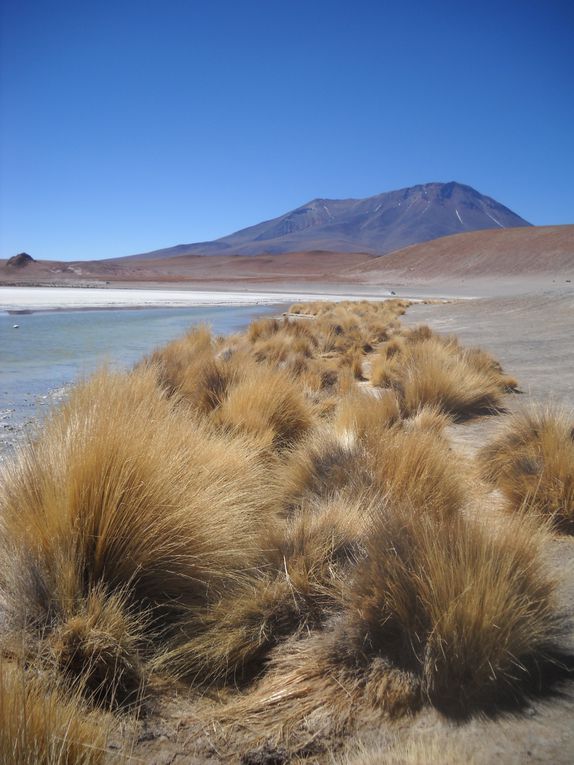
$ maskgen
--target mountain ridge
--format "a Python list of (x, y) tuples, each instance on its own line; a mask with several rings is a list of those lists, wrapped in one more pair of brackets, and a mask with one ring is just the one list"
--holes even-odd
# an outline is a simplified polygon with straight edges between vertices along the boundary
[(142, 259), (158, 259), (191, 254), (214, 254), (243, 255), (274, 254), (305, 250), (328, 250), (342, 252), (363, 252), (379, 256), (408, 246), (448, 235), (486, 229), (530, 226), (530, 223), (491, 197), (482, 194), (472, 187), (455, 181), (445, 183), (435, 182), (417, 185), (362, 198), (335, 199), (318, 197), (282, 215), (242, 229), (213, 241), (182, 244), (129, 256)]

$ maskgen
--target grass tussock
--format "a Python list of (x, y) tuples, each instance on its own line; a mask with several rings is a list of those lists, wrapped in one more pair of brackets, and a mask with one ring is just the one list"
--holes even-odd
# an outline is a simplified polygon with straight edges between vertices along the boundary
[(500, 489), (513, 510), (517, 511), (525, 507), (538, 514), (551, 518), (556, 529), (567, 533), (574, 534), (574, 422), (566, 413), (552, 408), (519, 412), (511, 417), (506, 423), (498, 436), (480, 451), (479, 460), (482, 476)]
[(266, 659), (272, 649), (292, 636), (323, 627), (329, 616), (341, 608), (345, 581), (361, 553), (363, 541), (371, 518), (371, 509), (367, 497), (359, 497), (353, 502), (337, 497), (326, 500), (306, 501), (296, 512), (275, 527), (265, 543), (266, 560), (259, 570), (237, 582), (203, 617), (202, 631), (187, 642), (169, 649), (157, 659), (155, 666), (204, 684), (243, 683), (262, 673)]
[[(404, 331), (397, 321), (408, 305), (402, 301), (342, 303), (294, 305), (288, 317), (256, 320), (246, 332), (218, 339), (204, 326), (157, 350), (129, 373), (101, 372), (79, 385), (5, 470), (0, 495), (0, 647), (15, 654), (54, 678), (54, 686), (110, 709), (133, 707), (157, 689), (153, 679), (178, 679), (202, 690), (215, 685), (231, 699), (221, 715), (278, 741), (287, 736), (344, 734), (362, 721), (413, 713), (427, 703), (453, 716), (516, 705), (551, 682), (560, 657), (562, 622), (554, 601), (554, 584), (541, 563), (545, 529), (522, 515), (489, 528), (467, 517), (472, 484), (445, 433), (454, 420), (497, 410), (514, 383), (488, 354), (436, 335), (427, 327)], [(509, 450), (526, 452), (539, 470), (536, 485), (553, 485), (568, 463), (564, 429), (547, 438), (541, 424), (526, 428), (518, 449), (516, 438), (492, 450), (486, 464), (499, 466), (493, 480), (504, 480)], [(555, 441), (551, 457), (538, 443)]]
[(313, 426), (313, 413), (308, 403), (293, 381), (288, 376), (268, 367), (263, 367), (252, 372), (234, 387), (223, 401), (216, 414), (216, 422), (232, 432), (248, 434), (256, 438), (260, 443), (269, 445), (278, 450), (284, 449), (297, 443)]
[(382, 514), (378, 527), (369, 542), (367, 558), (357, 572), (349, 601), (353, 617), (344, 633), (377, 654), (383, 653), (394, 665), (413, 672), (419, 681), (422, 698), (452, 714), (464, 716), (474, 710), (493, 708), (496, 704), (521, 703), (528, 689), (537, 689), (544, 684), (545, 671), (560, 659), (562, 618), (556, 613), (554, 582), (540, 558), (546, 532), (525, 517), (516, 522), (501, 523), (494, 534), (480, 524), (457, 515), (437, 522), (430, 513), (415, 518), (408, 508), (395, 508)]
[(544, 530), (527, 518), (501, 523), (495, 535), (479, 524), (459, 516), (445, 521), (428, 514), (416, 516), (408, 508), (391, 505), (381, 508), (345, 594), (343, 609), (323, 631), (295, 638), (273, 653), (266, 675), (254, 691), (231, 706), (228, 719), (246, 724), (258, 736), (295, 747), (315, 729), (329, 738), (347, 735), (366, 720), (374, 721), (415, 712), (428, 702), (453, 718), (464, 718), (475, 712), (523, 705), (531, 693), (539, 693), (564, 669), (562, 641), (564, 622), (555, 609), (554, 582), (541, 560)]
[(79, 696), (66, 694), (33, 670), (26, 671), (14, 664), (0, 660), (0, 762), (13, 765), (99, 765), (107, 761), (106, 741), (111, 729), (110, 720), (106, 717), (87, 710)]
[(414, 329), (401, 337), (394, 338), (384, 345), (372, 361), (370, 378), (373, 385), (395, 390), (400, 400), (402, 413), (406, 416), (414, 415), (422, 406), (431, 405), (458, 420), (501, 411), (504, 392), (516, 389), (516, 381), (504, 374), (500, 365), (485, 352), (479, 349), (464, 349), (455, 338), (436, 336), (427, 326)]
[(465, 466), (451, 450), (440, 432), (419, 428), (415, 425), (406, 428), (394, 429), (383, 438), (367, 443), (365, 459), (370, 468), (373, 483), (381, 493), (397, 502), (404, 502), (410, 505), (414, 514), (422, 512), (430, 513), (440, 518), (453, 517), (463, 508), (466, 499)]
[(130, 657), (137, 638), (129, 632), (137, 614), (148, 627), (144, 636), (154, 640), (154, 630), (185, 632), (179, 623), (182, 619), (191, 630), (195, 611), (222, 592), (239, 573), (257, 564), (261, 557), (260, 537), (273, 521), (273, 481), (266, 472), (255, 448), (238, 437), (231, 439), (181, 417), (155, 383), (154, 374), (148, 368), (125, 376), (102, 373), (76, 389), (68, 403), (48, 421), (42, 433), (8, 470), (0, 501), (6, 565), (1, 581), (9, 625), (57, 645), (58, 662), (68, 671), (77, 670), (89, 687), (108, 682), (110, 673), (115, 673), (119, 689), (127, 678), (133, 686), (139, 662)]

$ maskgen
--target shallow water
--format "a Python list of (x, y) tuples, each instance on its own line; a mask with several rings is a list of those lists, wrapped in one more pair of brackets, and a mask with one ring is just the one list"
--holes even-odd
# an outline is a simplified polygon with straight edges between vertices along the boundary
[(155, 348), (182, 334), (194, 324), (205, 323), (211, 325), (215, 334), (227, 334), (243, 327), (259, 314), (278, 312), (278, 307), (244, 306), (203, 306), (191, 308), (42, 312), (20, 315), (0, 314), (0, 451), (10, 448), (18, 439), (27, 423), (41, 417), (53, 402), (60, 400), (66, 387), (82, 376), (89, 374), (104, 363), (114, 368), (127, 368)]

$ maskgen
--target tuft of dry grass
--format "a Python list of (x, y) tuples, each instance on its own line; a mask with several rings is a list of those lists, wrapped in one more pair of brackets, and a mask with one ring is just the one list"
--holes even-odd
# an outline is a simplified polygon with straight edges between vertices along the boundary
[(463, 419), (483, 414), (489, 414), (499, 411), (502, 407), (502, 394), (504, 390), (496, 374), (482, 372), (468, 362), (466, 352), (453, 354), (442, 344), (429, 342), (414, 346), (407, 355), (401, 387), (403, 408), (406, 413), (412, 414), (425, 404), (436, 405), (456, 419)]
[(92, 589), (82, 605), (77, 605), (67, 620), (57, 624), (46, 641), (47, 658), (55, 663), (60, 673), (70, 678), (87, 697), (96, 704), (108, 707), (137, 705), (142, 698), (145, 688), (145, 673), (139, 653), (142, 646), (142, 635), (145, 623), (141, 616), (131, 615), (121, 594), (110, 595), (97, 588)]
[(255, 369), (232, 388), (215, 414), (217, 423), (233, 433), (241, 433), (253, 436), (262, 444), (268, 444), (278, 451), (296, 444), (313, 426), (314, 420), (311, 408), (294, 382), (285, 374), (265, 366)]
[(392, 391), (379, 392), (371, 389), (355, 390), (341, 399), (336, 411), (333, 423), (336, 430), (343, 436), (351, 433), (361, 440), (365, 440), (368, 434), (375, 434), (375, 438), (382, 437), (383, 432), (400, 421), (401, 417), (399, 401)]
[(340, 435), (341, 443), (354, 446), (354, 460), (347, 465), (348, 484), (370, 488), (371, 492), (411, 504), (413, 512), (426, 511), (436, 513), (440, 518), (460, 512), (466, 496), (464, 467), (452, 452), (442, 434), (443, 428), (450, 420), (436, 407), (421, 407), (412, 418), (402, 419), (400, 413), (400, 403), (393, 391), (383, 391), (381, 397), (359, 391), (342, 399), (334, 419), (334, 427)]
[(514, 522), (500, 522), (494, 533), (477, 522), (456, 515), (442, 521), (427, 513), (415, 518), (408, 508), (395, 508), (381, 516), (377, 530), (369, 540), (367, 559), (357, 572), (349, 603), (353, 617), (345, 631), (346, 639), (354, 634), (357, 647), (384, 654), (394, 665), (412, 671), (420, 680), (421, 696), (453, 716), (465, 716), (475, 710), (521, 703), (529, 690), (540, 690), (552, 675), (562, 653), (563, 619), (556, 611), (554, 579), (546, 572), (541, 553), (547, 532), (527, 517)]
[(276, 525), (265, 544), (266, 561), (260, 568), (236, 583), (203, 617), (202, 628), (188, 641), (170, 648), (156, 660), (154, 667), (203, 683), (244, 682), (264, 672), (266, 658), (271, 650), (291, 636), (323, 627), (330, 615), (341, 608), (345, 581), (361, 552), (363, 540), (371, 520), (371, 508), (367, 497), (357, 497), (353, 502), (339, 496), (326, 499), (305, 501), (289, 518)]
[(111, 729), (110, 719), (105, 716), (88, 711), (77, 694), (66, 695), (56, 686), (50, 685), (44, 677), (31, 670), (25, 672), (20, 666), (0, 660), (0, 761), (8, 765), (99, 765), (106, 760), (106, 742)]
[(279, 469), (278, 476), (283, 493), (283, 502), (286, 509), (293, 508), (306, 498), (327, 498), (349, 489), (351, 493), (358, 494), (363, 486), (369, 481), (360, 463), (361, 450), (354, 434), (343, 432), (339, 434), (329, 427), (316, 430), (296, 447), (288, 452), (282, 465)]
[(228, 583), (261, 560), (261, 536), (274, 521), (274, 484), (252, 443), (210, 432), (206, 428), (183, 417), (157, 387), (152, 369), (142, 369), (128, 375), (101, 373), (74, 391), (68, 403), (53, 415), (36, 441), (30, 444), (7, 470), (0, 497), (5, 562), (0, 581), (8, 621), (13, 630), (23, 629), (41, 641), (50, 638), (57, 647), (59, 665), (79, 672), (89, 687), (108, 680), (110, 664), (118, 668), (118, 689), (138, 665), (125, 651), (134, 643), (128, 632), (133, 620), (123, 613), (117, 595), (130, 607), (131, 613), (145, 616), (147, 638), (155, 640), (159, 624), (164, 634), (172, 629), (186, 639), (180, 620), (191, 630), (193, 614), (212, 598), (217, 599)]
[(557, 529), (570, 534), (574, 533), (574, 424), (571, 416), (555, 408), (548, 408), (521, 412), (510, 417), (497, 437), (479, 452), (479, 463), (482, 476), (502, 491), (512, 509), (516, 511), (526, 507), (531, 511), (550, 518)]
[(396, 390), (401, 402), (401, 410), (404, 416), (414, 415), (423, 405), (437, 406), (443, 412), (458, 420), (501, 411), (503, 393), (516, 389), (516, 381), (504, 374), (500, 365), (485, 352), (479, 349), (463, 349), (455, 338), (435, 336), (428, 327), (423, 326), (415, 329), (401, 337), (393, 338), (383, 346), (371, 363), (371, 381), (373, 385)]
[[(450, 727), (434, 732), (428, 732), (403, 738), (390, 737), (385, 742), (365, 744), (349, 744), (346, 753), (335, 760), (338, 765), (462, 765), (491, 765), (490, 755), (476, 750), (475, 746)], [(515, 765), (519, 765), (517, 759)]]
[(540, 552), (546, 536), (540, 525), (525, 517), (503, 521), (495, 532), (460, 516), (441, 521), (431, 514), (413, 514), (409, 508), (388, 504), (380, 511), (366, 542), (366, 555), (357, 565), (345, 597), (342, 613), (333, 619), (326, 630), (295, 638), (274, 650), (267, 672), (254, 692), (227, 707), (225, 719), (246, 724), (256, 737), (262, 734), (275, 744), (284, 741), (295, 749), (302, 738), (346, 736), (361, 723), (412, 713), (428, 702), (453, 718), (463, 718), (480, 710), (490, 712), (523, 704), (531, 693), (540, 693), (567, 672), (563, 643), (565, 621), (556, 612), (554, 580), (545, 569)]
[(365, 457), (374, 485), (382, 495), (410, 505), (413, 513), (426, 512), (434, 514), (438, 518), (451, 517), (459, 513), (466, 501), (465, 466), (451, 450), (440, 432), (413, 427), (391, 429), (384, 437), (374, 440), (368, 433)]

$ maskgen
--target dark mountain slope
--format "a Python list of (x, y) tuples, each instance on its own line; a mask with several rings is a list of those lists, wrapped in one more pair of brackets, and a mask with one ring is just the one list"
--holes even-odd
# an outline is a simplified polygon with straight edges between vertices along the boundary
[(333, 200), (329, 199), (316, 199), (284, 215), (244, 229), (215, 241), (176, 246), (131, 257), (151, 259), (190, 254), (226, 254), (255, 255), (265, 252), (270, 254), (310, 250), (326, 250), (342, 252), (362, 252), (381, 255), (414, 244), (453, 234), (484, 229), (530, 226), (528, 222), (496, 201), (463, 184), (451, 183), (431, 183), (384, 193), (364, 199)]

